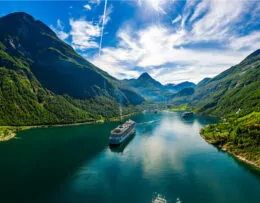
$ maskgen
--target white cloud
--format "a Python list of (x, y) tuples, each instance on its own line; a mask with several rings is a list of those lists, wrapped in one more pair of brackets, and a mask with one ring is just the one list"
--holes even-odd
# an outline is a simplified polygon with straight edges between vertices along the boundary
[(98, 48), (99, 46), (97, 42), (97, 39), (100, 35), (101, 30), (99, 25), (98, 24), (91, 21), (87, 21), (83, 19), (76, 20), (72, 19), (70, 19), (69, 24), (70, 22), (71, 29), (70, 33), (72, 37), (72, 45), (75, 49), (79, 49), (82, 51), (83, 51), (90, 48)]
[(57, 27), (62, 30), (64, 29), (63, 23), (62, 23), (60, 19), (58, 19), (57, 22)]
[(197, 1), (193, 0), (188, 0), (185, 2), (185, 6), (182, 13), (182, 17), (181, 28), (183, 29), (185, 28), (185, 24), (188, 18), (191, 13), (190, 12), (195, 5), (196, 5)]
[(50, 27), (57, 35), (61, 40), (66, 40), (69, 36), (69, 34), (65, 32), (64, 31), (64, 26), (61, 20), (59, 19), (57, 19), (56, 27), (55, 27), (51, 25), (50, 26)]
[[(113, 11), (113, 6), (111, 5), (106, 9), (105, 18), (104, 25), (106, 25), (111, 19), (111, 17), (110, 16)], [(104, 15), (100, 15), (99, 19), (99, 23), (102, 24), (103, 22)]]
[(92, 4), (96, 4), (99, 5), (101, 1), (102, 0), (88, 0), (88, 3)]
[[(197, 82), (205, 77), (212, 77), (226, 69), (238, 63), (251, 52), (260, 47), (260, 31), (255, 31), (240, 37), (238, 25), (244, 22), (245, 16), (250, 13), (251, 19), (255, 19), (258, 14), (259, 6), (256, 2), (236, 1), (234, 7), (234, 1), (222, 0), (209, 0), (196, 1), (188, 0), (182, 13), (173, 20), (174, 27), (148, 25), (147, 27), (138, 30), (131, 28), (127, 24), (118, 31), (117, 35), (118, 43), (112, 47), (104, 47), (101, 56), (96, 55), (89, 59), (96, 65), (116, 77), (121, 78), (137, 77), (142, 72), (146, 71), (163, 83), (180, 82), (187, 80)], [(206, 48), (201, 48), (193, 45), (200, 44), (206, 45)], [(182, 21), (179, 27), (176, 26), (178, 21)], [(215, 43), (216, 46), (209, 45)]]
[[(211, 40), (222, 40), (229, 36), (229, 34), (233, 32), (234, 26), (237, 23), (243, 18), (244, 11), (247, 10), (247, 5), (245, 1), (236, 1), (236, 6), (234, 6), (234, 1), (226, 0), (212, 0), (208, 2), (208, 12), (201, 19), (196, 22), (193, 26), (192, 35), (193, 33), (195, 38), (196, 36), (196, 40), (202, 40), (206, 41)], [(201, 8), (200, 6), (196, 9)]]
[(63, 31), (58, 31), (56, 32), (58, 36), (61, 40), (66, 40), (69, 36), (69, 34)]
[(83, 6), (86, 10), (91, 10), (92, 9), (90, 5), (88, 4), (87, 4)]
[(242, 49), (251, 49), (255, 50), (260, 48), (260, 31), (256, 31), (246, 36), (238, 37), (233, 37), (231, 41), (230, 45), (234, 50), (234, 51)]
[[(71, 45), (76, 49), (82, 51), (86, 51), (87, 49), (98, 48), (99, 48), (100, 45), (99, 45), (103, 20), (103, 15), (101, 15), (96, 21), (92, 20), (93, 21), (88, 21), (83, 18), (75, 20), (71, 18), (69, 21), (71, 28), (70, 34), (72, 37)], [(106, 12), (104, 24), (105, 25), (111, 20), (110, 15), (111, 14), (113, 10), (113, 6), (111, 4), (106, 10)], [(99, 1), (95, 1), (94, 0), (87, 2), (90, 3), (85, 5), (84, 4), (84, 8), (91, 10), (91, 6), (90, 4), (98, 4), (101, 2)]]
[(172, 20), (172, 24), (174, 24), (180, 21), (181, 21), (182, 18), (181, 15), (179, 15), (174, 19)]
[(164, 7), (166, 4), (167, 2), (168, 4), (167, 0), (138, 0), (138, 5), (141, 6), (142, 6), (144, 2), (147, 6), (148, 5), (157, 12), (159, 13), (166, 14), (165, 9), (164, 11)]
[(165, 0), (149, 0), (148, 2), (150, 3), (154, 10), (160, 13), (166, 14), (165, 9), (164, 11), (163, 6), (165, 2)]
[(142, 0), (138, 0), (138, 5), (141, 6), (142, 6)]
[[(172, 34), (168, 28), (150, 27), (146, 29), (139, 31), (134, 35), (132, 30), (128, 30), (122, 29), (117, 35), (119, 39), (119, 43), (117, 47), (105, 47), (101, 56), (96, 55), (90, 60), (96, 65), (112, 75), (119, 78), (132, 77), (137, 77), (141, 72), (148, 71), (160, 81), (164, 83), (175, 82), (179, 82), (187, 80), (197, 82), (205, 77), (211, 77), (217, 74), (242, 60), (248, 53), (245, 51), (235, 52), (229, 49), (220, 51), (218, 50), (199, 50), (201, 51), (185, 48), (174, 48), (174, 45), (180, 45), (185, 42), (185, 33), (181, 31)], [(138, 71), (134, 68), (139, 67)], [(243, 40), (247, 43), (247, 40)]]
[(196, 8), (194, 12), (189, 20), (191, 22), (195, 21), (198, 17), (199, 17), (205, 12), (208, 10), (210, 1), (201, 1), (200, 3), (196, 5)]

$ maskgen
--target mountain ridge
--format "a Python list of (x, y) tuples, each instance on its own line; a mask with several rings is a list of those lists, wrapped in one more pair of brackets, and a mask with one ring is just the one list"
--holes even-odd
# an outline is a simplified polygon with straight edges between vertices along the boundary
[(168, 93), (167, 92), (162, 84), (153, 78), (147, 73), (143, 73), (136, 79), (126, 79), (122, 80), (125, 85), (126, 86), (137, 92), (145, 98), (150, 101), (156, 102), (165, 100), (164, 94)]
[(210, 80), (203, 86), (197, 89), (190, 99), (191, 105), (194, 110), (200, 114), (212, 115), (221, 117), (220, 123), (209, 125), (201, 129), (200, 134), (206, 141), (214, 145), (218, 148), (230, 154), (240, 160), (260, 169), (260, 87), (260, 49), (259, 49), (249, 55), (237, 65), (233, 66)]
[(169, 83), (165, 85), (166, 89), (171, 92), (174, 93), (176, 93), (186, 88), (195, 88), (196, 86), (196, 84), (192, 82), (186, 81), (176, 84)]
[(195, 88), (196, 86), (194, 83), (187, 81), (176, 84), (171, 83), (164, 85), (162, 84), (151, 76), (146, 72), (143, 72), (137, 79), (131, 78), (133, 79), (126, 79), (122, 80), (126, 86), (131, 87), (132, 89), (140, 94), (148, 100), (154, 102), (164, 102), (175, 96), (175, 94), (181, 91), (186, 88)]
[(197, 88), (191, 99), (191, 104), (196, 108), (199, 113), (221, 116), (229, 114), (235, 114), (240, 108), (241, 110), (240, 114), (244, 114), (251, 113), (253, 107), (255, 111), (260, 111), (260, 88), (260, 51), (259, 49), (252, 53), (243, 60), (238, 64), (232, 67), (221, 73), (215, 77), (210, 79), (204, 86)]
[(112, 117), (119, 115), (119, 102), (123, 107), (127, 114), (132, 107), (130, 106), (139, 104), (143, 102), (144, 98), (126, 87), (121, 82), (95, 66), (76, 53), (71, 46), (60, 40), (54, 32), (42, 22), (23, 12), (12, 13), (0, 18), (0, 102), (2, 109), (0, 116), (0, 125), (28, 125), (58, 123), (69, 123), (86, 121)]

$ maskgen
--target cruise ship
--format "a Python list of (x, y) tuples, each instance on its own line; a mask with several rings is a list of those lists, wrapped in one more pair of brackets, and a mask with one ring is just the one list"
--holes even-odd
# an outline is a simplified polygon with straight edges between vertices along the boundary
[(184, 112), (182, 116), (184, 118), (192, 118), (194, 115), (194, 113), (192, 112)]
[(109, 138), (109, 144), (112, 145), (119, 145), (124, 141), (130, 136), (135, 133), (135, 122), (129, 119), (128, 121), (127, 121), (123, 124), (121, 124), (117, 127), (111, 131), (111, 134)]

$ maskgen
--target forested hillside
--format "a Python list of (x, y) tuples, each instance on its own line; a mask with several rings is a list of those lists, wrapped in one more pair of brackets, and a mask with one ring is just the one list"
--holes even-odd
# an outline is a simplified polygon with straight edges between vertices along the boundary
[(257, 50), (244, 59), (240, 64), (234, 66), (215, 77), (206, 81), (205, 85), (201, 85), (195, 92), (190, 99), (191, 106), (199, 113), (218, 116), (223, 119), (218, 124), (210, 125), (201, 130), (201, 134), (206, 140), (224, 150), (236, 156), (240, 159), (260, 168), (260, 50)]
[(13, 13), (0, 18), (0, 103), (1, 107), (0, 116), (0, 125), (25, 125), (67, 123), (88, 121), (112, 117), (119, 115), (119, 104), (123, 105), (124, 114), (134, 109), (133, 105), (141, 104), (144, 100), (141, 96), (126, 87), (119, 81), (87, 61), (79, 55), (68, 45), (59, 39), (53, 31), (40, 21), (36, 20), (31, 16), (25, 13)]
[(195, 93), (194, 93), (190, 99), (191, 105), (195, 107), (196, 111), (199, 113), (221, 116), (231, 115), (238, 113), (241, 115), (245, 115), (254, 111), (260, 112), (260, 50), (258, 50), (253, 53), (247, 57), (240, 63), (238, 65), (234, 66), (215, 77), (211, 79), (204, 85), (196, 89)]
[(217, 124), (210, 125), (200, 131), (202, 135), (206, 140), (222, 149), (231, 153), (237, 156), (244, 158), (249, 161), (250, 161), (256, 166), (260, 168), (260, 112), (253, 112), (245, 116), (228, 118)]

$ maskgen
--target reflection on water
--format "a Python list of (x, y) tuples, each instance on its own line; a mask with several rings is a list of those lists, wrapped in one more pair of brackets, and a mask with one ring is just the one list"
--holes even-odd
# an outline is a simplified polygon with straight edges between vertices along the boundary
[(47, 129), (36, 129), (19, 134), (23, 139), (12, 141), (0, 146), (0, 154), (5, 154), (0, 163), (0, 182), (0, 193), (4, 191), (0, 198), (0, 202), (10, 202), (10, 197), (19, 202), (34, 202), (61, 203), (102, 202), (125, 203), (149, 203), (159, 195), (169, 203), (182, 202), (210, 202), (214, 203), (247, 202), (258, 202), (260, 198), (260, 187), (259, 174), (241, 164), (225, 153), (219, 151), (200, 137), (199, 132), (202, 127), (217, 120), (213, 118), (197, 116), (191, 119), (182, 119), (181, 113), (169, 112), (158, 112), (157, 114), (147, 113), (137, 115), (131, 118), (137, 123), (135, 135), (118, 148), (109, 148), (108, 141), (110, 130), (117, 126), (117, 122), (94, 125)]
[(158, 120), (152, 120), (150, 121), (143, 122), (141, 123), (137, 123), (140, 125), (149, 125), (157, 121), (160, 121)]

